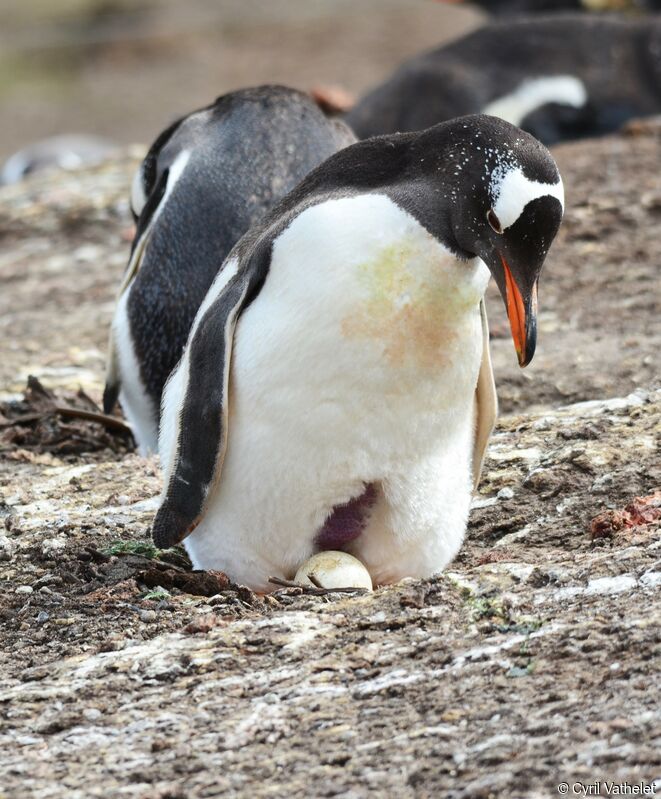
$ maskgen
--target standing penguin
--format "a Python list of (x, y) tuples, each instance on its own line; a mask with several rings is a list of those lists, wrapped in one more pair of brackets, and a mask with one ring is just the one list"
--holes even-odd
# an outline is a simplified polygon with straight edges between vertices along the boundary
[(480, 112), (498, 116), (530, 132), (546, 144), (613, 132), (631, 117), (661, 114), (661, 19), (657, 15), (637, 20), (581, 14), (564, 14), (545, 18), (533, 17), (491, 23), (450, 44), (415, 57), (401, 65), (390, 78), (363, 97), (346, 116), (346, 120), (360, 138), (400, 131), (420, 130), (459, 115)]
[(256, 589), (269, 590), (268, 575), (289, 578), (314, 551), (344, 549), (363, 561), (376, 584), (439, 572), (457, 552), (464, 535), (472, 492), (495, 417), (495, 396), (482, 301), (491, 273), (505, 299), (520, 365), (528, 364), (535, 350), (538, 277), (563, 213), (563, 187), (554, 159), (537, 140), (506, 122), (486, 116), (467, 116), (418, 133), (378, 137), (346, 148), (323, 163), (239, 242), (223, 266), (197, 314), (184, 355), (165, 390), (160, 441), (166, 488), (152, 529), (156, 546), (170, 546), (184, 539), (195, 568), (219, 569)]
[(175, 122), (156, 139), (135, 176), (130, 203), (138, 224), (129, 261), (120, 289), (118, 303), (111, 329), (104, 409), (109, 414), (118, 397), (142, 452), (157, 450), (160, 401), (165, 382), (181, 356), (194, 316), (226, 255), (247, 229), (300, 181), (312, 169), (342, 147), (356, 140), (344, 123), (328, 119), (306, 94), (279, 86), (266, 86), (233, 92), (217, 99), (214, 103)]

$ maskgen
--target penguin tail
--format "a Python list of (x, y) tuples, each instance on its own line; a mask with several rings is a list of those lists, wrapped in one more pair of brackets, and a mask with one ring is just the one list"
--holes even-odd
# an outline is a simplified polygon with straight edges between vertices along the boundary
[(108, 351), (106, 373), (106, 380), (103, 395), (103, 410), (105, 414), (111, 414), (117, 402), (119, 394), (121, 383), (118, 364), (118, 359), (114, 339), (112, 326), (109, 333), (108, 346)]
[(108, 415), (112, 413), (116, 405), (118, 398), (120, 387), (119, 382), (106, 382), (103, 394), (103, 412)]

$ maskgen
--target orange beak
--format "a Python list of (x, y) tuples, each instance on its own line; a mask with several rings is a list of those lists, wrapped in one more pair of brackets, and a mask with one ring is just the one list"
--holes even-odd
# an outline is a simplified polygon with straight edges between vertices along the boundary
[(514, 344), (520, 366), (524, 367), (530, 362), (534, 354), (536, 339), (537, 289), (536, 283), (532, 290), (528, 304), (528, 308), (515, 281), (508, 264), (503, 255), (500, 255), (505, 277), (506, 297), (506, 306)]

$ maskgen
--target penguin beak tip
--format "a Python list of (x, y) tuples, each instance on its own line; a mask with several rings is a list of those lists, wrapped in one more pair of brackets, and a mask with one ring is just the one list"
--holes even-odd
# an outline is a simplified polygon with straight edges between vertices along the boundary
[(532, 361), (536, 347), (537, 287), (536, 281), (525, 301), (510, 269), (505, 257), (500, 255), (505, 277), (505, 302), (511, 330), (512, 337), (517, 355), (519, 366), (523, 369)]

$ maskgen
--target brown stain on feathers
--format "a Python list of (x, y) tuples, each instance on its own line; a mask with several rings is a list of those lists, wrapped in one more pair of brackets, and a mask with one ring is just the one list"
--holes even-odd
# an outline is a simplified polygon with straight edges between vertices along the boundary
[(429, 251), (418, 243), (403, 242), (383, 248), (377, 257), (358, 266), (358, 281), (365, 291), (365, 296), (357, 305), (353, 314), (343, 319), (341, 326), (342, 334), (347, 337), (377, 340), (383, 342), (384, 354), (391, 365), (408, 367), (413, 366), (425, 369), (436, 369), (448, 360), (448, 352), (458, 337), (450, 322), (459, 308), (454, 301), (449, 302), (442, 265), (430, 264)]

